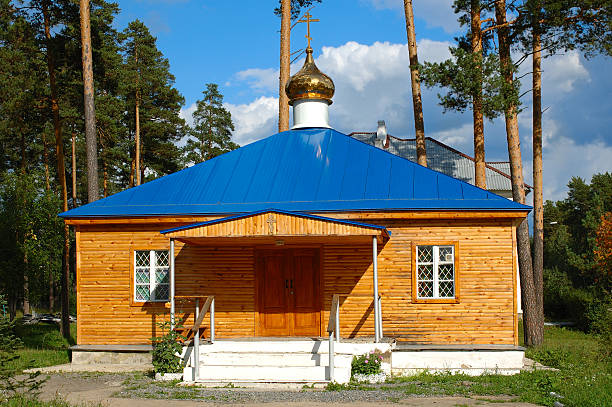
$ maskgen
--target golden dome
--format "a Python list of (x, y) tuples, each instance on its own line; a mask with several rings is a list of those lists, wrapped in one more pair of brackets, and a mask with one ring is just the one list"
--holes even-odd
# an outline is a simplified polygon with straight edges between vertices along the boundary
[(335, 89), (334, 83), (330, 77), (320, 71), (316, 66), (312, 55), (314, 51), (309, 45), (306, 50), (306, 59), (302, 68), (294, 75), (290, 78), (285, 87), (285, 91), (289, 99), (289, 105), (293, 106), (293, 102), (304, 99), (317, 99), (326, 101), (329, 104), (331, 104)]

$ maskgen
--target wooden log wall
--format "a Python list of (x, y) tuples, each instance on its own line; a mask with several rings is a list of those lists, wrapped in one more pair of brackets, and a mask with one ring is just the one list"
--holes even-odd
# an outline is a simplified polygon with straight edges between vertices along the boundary
[[(515, 296), (515, 259), (513, 255), (513, 226), (510, 220), (481, 220), (453, 220), (450, 227), (448, 221), (441, 220), (417, 221), (395, 220), (375, 221), (386, 226), (392, 232), (391, 238), (380, 252), (378, 258), (379, 292), (382, 297), (383, 334), (407, 342), (423, 344), (518, 344)], [(365, 335), (374, 336), (374, 315), (372, 305), (372, 289), (371, 246), (360, 247), (324, 246), (325, 291), (323, 320), (327, 321), (333, 294), (354, 294), (341, 300), (340, 329), (342, 336)], [(412, 303), (412, 243), (424, 244), (457, 241), (458, 279), (461, 288), (459, 303)], [(362, 270), (367, 263), (367, 270), (361, 274), (357, 270)]]
[[(393, 233), (379, 253), (378, 263), (384, 334), (407, 342), (439, 344), (517, 344), (514, 265), (512, 219), (376, 219), (368, 218), (367, 222), (386, 226)], [(132, 344), (149, 343), (151, 337), (160, 333), (155, 323), (169, 318), (169, 305), (160, 303), (133, 303), (131, 284), (132, 250), (168, 250), (169, 239), (159, 234), (159, 230), (180, 225), (176, 223), (156, 223), (98, 224), (93, 223), (77, 225), (77, 260), (78, 282), (77, 289), (78, 327), (77, 340), (79, 344)], [(242, 240), (239, 246), (226, 245), (214, 247), (176, 245), (176, 295), (216, 295), (216, 331), (218, 338), (254, 336), (255, 312), (255, 281), (254, 260), (255, 248)], [(372, 244), (359, 243), (341, 244), (336, 238), (333, 243), (321, 244), (322, 268), (322, 332), (324, 336), (333, 294), (347, 295), (341, 300), (340, 327), (342, 337), (373, 335), (372, 280)], [(460, 300), (455, 304), (412, 303), (412, 274), (411, 251), (413, 242), (423, 244), (443, 241), (458, 241)], [(177, 304), (177, 312), (184, 312), (192, 320), (192, 304)], [(285, 244), (291, 246), (290, 238), (285, 238)]]

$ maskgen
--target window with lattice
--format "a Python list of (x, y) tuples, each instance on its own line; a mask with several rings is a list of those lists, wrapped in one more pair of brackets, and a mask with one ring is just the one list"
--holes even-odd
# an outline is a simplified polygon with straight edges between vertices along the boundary
[(450, 245), (418, 245), (416, 248), (416, 272), (417, 276), (416, 287), (418, 299), (451, 299), (455, 298), (455, 259), (454, 246)]
[(137, 302), (146, 302), (153, 301), (164, 302), (169, 300), (169, 294), (170, 290), (169, 283), (169, 252), (156, 250), (139, 250), (134, 252), (134, 300)]

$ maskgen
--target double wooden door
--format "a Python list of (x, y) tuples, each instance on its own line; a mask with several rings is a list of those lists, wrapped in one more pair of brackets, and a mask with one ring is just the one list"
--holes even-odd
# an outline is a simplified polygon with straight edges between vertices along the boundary
[(280, 249), (278, 250), (264, 250), (258, 251), (257, 260), (258, 308), (259, 319), (258, 336), (320, 336), (319, 254), (317, 249)]

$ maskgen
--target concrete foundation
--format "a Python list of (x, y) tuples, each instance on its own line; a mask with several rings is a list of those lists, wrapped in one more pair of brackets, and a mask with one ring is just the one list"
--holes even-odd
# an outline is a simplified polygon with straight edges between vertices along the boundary
[(391, 370), (393, 375), (412, 375), (424, 372), (438, 373), (442, 372), (459, 373), (471, 375), (492, 374), (504, 374), (509, 375), (519, 373), (524, 366), (524, 349), (517, 347), (506, 349), (497, 349), (489, 347), (484, 347), (480, 349), (472, 347), (466, 347), (466, 349), (427, 349), (397, 350), (393, 352)]
[(143, 345), (117, 346), (113, 345), (78, 345), (71, 347), (72, 355), (72, 365), (132, 365), (136, 366), (151, 365), (152, 361), (151, 346)]

